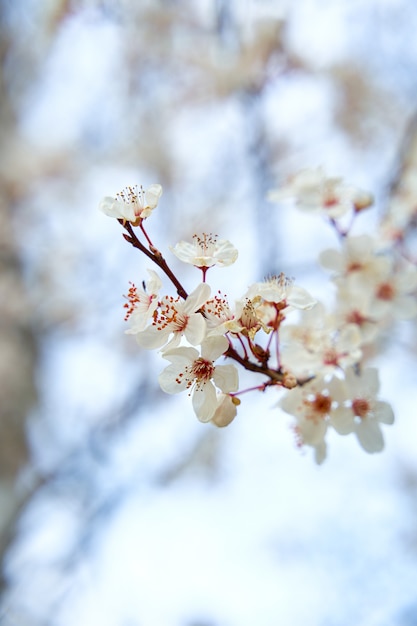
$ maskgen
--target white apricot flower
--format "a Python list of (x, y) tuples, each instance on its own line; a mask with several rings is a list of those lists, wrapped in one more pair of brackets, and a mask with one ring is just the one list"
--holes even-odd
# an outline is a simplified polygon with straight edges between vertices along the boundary
[(195, 413), (200, 421), (207, 422), (213, 418), (218, 407), (216, 387), (225, 393), (235, 392), (238, 387), (238, 371), (234, 365), (214, 365), (215, 361), (227, 350), (229, 343), (224, 336), (208, 337), (201, 345), (201, 354), (196, 348), (181, 346), (164, 352), (162, 356), (171, 362), (162, 372), (159, 376), (159, 382), (163, 391), (170, 394), (174, 394), (188, 389), (192, 397), (192, 402)]
[(372, 294), (369, 289), (355, 289), (351, 280), (340, 280), (338, 283), (338, 294), (334, 316), (336, 326), (343, 327), (349, 324), (355, 324), (361, 332), (361, 345), (370, 344), (375, 340), (380, 330), (380, 325), (373, 313), (373, 299)]
[(399, 319), (411, 319), (417, 315), (417, 300), (416, 296), (417, 282), (417, 269), (410, 264), (400, 270), (393, 270), (390, 276), (378, 282), (374, 287), (374, 301), (372, 311), (376, 318), (380, 319), (390, 314)]
[(393, 241), (401, 241), (409, 225), (416, 217), (417, 211), (415, 200), (415, 192), (408, 197), (400, 196), (391, 200), (388, 209), (381, 222), (378, 235), (385, 246), (391, 246)]
[(264, 281), (255, 283), (249, 287), (245, 296), (256, 305), (262, 300), (269, 304), (277, 305), (274, 309), (311, 309), (317, 302), (305, 289), (294, 285), (292, 280), (288, 278), (282, 273), (277, 276), (272, 276)]
[(124, 306), (127, 310), (125, 320), (131, 319), (131, 328), (126, 331), (127, 334), (135, 334), (145, 329), (147, 322), (152, 316), (158, 305), (158, 293), (162, 286), (162, 282), (157, 273), (153, 270), (147, 269), (150, 275), (150, 279), (144, 284), (144, 289), (140, 290), (133, 283), (129, 289), (127, 297), (128, 301)]
[(376, 368), (367, 368), (359, 374), (355, 373), (354, 369), (348, 369), (345, 374), (345, 402), (341, 403), (331, 414), (330, 419), (331, 424), (338, 433), (343, 435), (354, 432), (360, 444), (365, 451), (372, 453), (381, 451), (384, 446), (384, 441), (380, 423), (390, 424), (394, 423), (394, 415), (391, 406), (386, 402), (375, 399), (379, 389), (378, 372)]
[(313, 447), (315, 451), (315, 459), (318, 464), (322, 463), (326, 456), (326, 446), (325, 437), (329, 423), (329, 420), (338, 401), (345, 397), (343, 384), (341, 380), (335, 377), (328, 381), (324, 378), (319, 377), (301, 387), (297, 387), (287, 392), (278, 404), (284, 411), (294, 416), (296, 420), (294, 428), (299, 446), (306, 445)]
[(197, 235), (193, 235), (193, 243), (182, 241), (176, 244), (171, 250), (181, 261), (188, 263), (201, 268), (208, 268), (217, 265), (221, 267), (230, 265), (234, 263), (238, 256), (238, 252), (234, 246), (228, 240), (222, 239), (218, 239), (215, 235), (203, 233), (201, 236)]
[[(137, 340), (140, 346), (146, 349), (153, 349), (160, 348), (166, 344), (168, 349), (178, 345), (183, 335), (191, 345), (199, 345), (203, 340), (206, 333), (206, 323), (202, 314), (199, 310), (210, 296), (211, 289), (207, 283), (200, 283), (190, 295), (184, 300), (170, 296), (164, 296), (159, 302), (153, 313), (151, 324), (146, 328), (137, 334)], [(172, 339), (167, 343), (171, 334), (173, 334)]]
[(130, 222), (134, 225), (138, 225), (140, 221), (150, 216), (153, 210), (157, 205), (163, 190), (161, 184), (153, 184), (145, 191), (142, 186), (127, 187), (122, 191), (117, 193), (115, 197), (105, 197), (99, 205), (99, 209), (107, 215), (118, 219), (122, 219)]
[(298, 324), (290, 325), (283, 324), (279, 331), (282, 342), (281, 353), (283, 365), (291, 371), (298, 377), (303, 377), (318, 374), (333, 374), (335, 370), (343, 369), (358, 362), (362, 355), (361, 346), (362, 336), (358, 326), (352, 323), (346, 324), (339, 327), (334, 316), (327, 314), (323, 305), (320, 303), (310, 311), (302, 311), (301, 320)]
[(331, 249), (327, 249), (322, 252), (319, 257), (320, 263), (327, 269), (331, 270), (334, 274), (344, 276), (356, 274), (361, 276), (369, 280), (375, 280), (388, 274), (391, 268), (391, 260), (386, 256), (377, 253), (381, 244), (376, 239), (366, 235), (345, 237), (342, 250)]
[(280, 188), (269, 192), (268, 199), (274, 202), (279, 202), (290, 197), (294, 198), (297, 206), (303, 210), (321, 212), (331, 218), (339, 218), (351, 209), (359, 211), (368, 207), (374, 202), (370, 193), (342, 183), (342, 178), (327, 177), (321, 167), (316, 169), (304, 169), (290, 178), (287, 184)]
[(252, 302), (248, 299), (236, 301), (234, 312), (230, 307), (226, 298), (219, 293), (205, 303), (203, 309), (207, 325), (207, 335), (216, 335), (229, 333), (249, 336), (252, 340), (258, 331), (262, 328), (268, 333), (272, 330), (266, 327), (259, 319), (256, 315)]
[(399, 319), (411, 319), (417, 315), (417, 270), (411, 263), (399, 268), (395, 267), (392, 260), (389, 273), (371, 278), (363, 274), (355, 272), (344, 277), (339, 277), (335, 279), (340, 295), (344, 292), (351, 295), (352, 303), (371, 299), (369, 308), (372, 319), (376, 322), (383, 321), (389, 316)]

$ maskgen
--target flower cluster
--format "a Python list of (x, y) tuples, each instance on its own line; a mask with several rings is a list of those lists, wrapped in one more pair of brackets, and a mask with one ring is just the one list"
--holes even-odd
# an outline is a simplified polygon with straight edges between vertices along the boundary
[[(384, 443), (381, 424), (393, 424), (394, 417), (391, 406), (378, 399), (379, 383), (377, 370), (366, 363), (371, 344), (375, 347), (390, 321), (396, 318), (409, 318), (417, 314), (417, 268), (368, 235), (352, 236), (350, 232), (356, 216), (372, 204), (372, 195), (344, 183), (339, 178), (327, 178), (322, 169), (302, 171), (280, 189), (270, 192), (269, 199), (276, 201), (292, 197), (297, 207), (326, 215), (339, 237), (339, 249), (322, 251), (319, 262), (330, 271), (335, 288), (335, 304), (331, 310), (282, 273), (249, 285), (242, 297), (232, 303), (226, 295), (213, 291), (206, 279), (211, 266), (226, 267), (237, 261), (238, 252), (230, 242), (208, 233), (195, 234), (192, 242), (180, 242), (170, 250), (180, 260), (201, 270), (200, 280), (192, 292), (188, 293), (161, 253), (150, 240), (143, 223), (156, 207), (162, 192), (161, 185), (151, 185), (148, 190), (129, 188), (112, 198), (105, 198), (99, 206), (103, 212), (118, 219), (125, 231), (124, 238), (154, 262), (175, 288), (176, 295), (161, 293), (163, 282), (157, 271), (149, 269), (149, 278), (140, 289), (131, 283), (127, 296), (125, 319), (130, 321), (127, 333), (135, 335), (138, 343), (144, 349), (158, 349), (168, 364), (159, 376), (159, 385), (168, 395), (187, 391), (198, 419), (224, 428), (234, 420), (244, 392), (275, 387), (281, 391), (278, 407), (292, 415), (297, 444), (313, 447), (317, 463), (321, 463), (326, 455), (326, 434), (330, 428), (341, 435), (354, 434), (365, 451), (374, 453), (382, 450)], [(262, 378), (248, 389), (239, 389), (238, 366)]]

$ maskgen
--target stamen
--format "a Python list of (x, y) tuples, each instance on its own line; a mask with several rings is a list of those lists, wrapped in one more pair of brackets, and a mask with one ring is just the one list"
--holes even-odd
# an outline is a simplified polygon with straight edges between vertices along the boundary
[(128, 295), (123, 296), (129, 301), (122, 306), (127, 309), (126, 316), (125, 314), (124, 320), (127, 321), (130, 317), (134, 311), (136, 307), (140, 302), (140, 297), (137, 292), (137, 288), (134, 283), (128, 281), (131, 286), (128, 291)]
[(134, 187), (127, 187), (123, 190), (116, 194), (116, 199), (120, 200), (126, 204), (131, 204), (135, 205), (139, 204), (139, 206), (143, 207), (143, 201), (145, 192), (142, 186), (138, 187), (136, 184)]
[(193, 238), (197, 246), (199, 246), (202, 252), (207, 253), (212, 250), (213, 246), (217, 243), (217, 235), (203, 233), (201, 237), (194, 233)]

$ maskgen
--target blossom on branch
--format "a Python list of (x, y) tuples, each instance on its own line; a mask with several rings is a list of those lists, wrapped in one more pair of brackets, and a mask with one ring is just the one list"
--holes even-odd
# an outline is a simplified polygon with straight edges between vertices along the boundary
[(271, 329), (266, 326), (258, 317), (252, 302), (248, 299), (238, 300), (235, 304), (234, 310), (231, 309), (225, 296), (217, 295), (206, 302), (203, 308), (204, 315), (207, 323), (207, 335), (216, 335), (230, 333), (234, 335), (240, 334), (249, 337), (253, 340), (257, 332), (262, 328), (265, 332), (269, 333)]
[(319, 377), (301, 387), (294, 388), (285, 395), (278, 404), (279, 407), (296, 418), (294, 429), (300, 446), (305, 445), (313, 447), (315, 451), (315, 459), (318, 464), (322, 463), (326, 456), (326, 446), (325, 437), (331, 417), (337, 403), (345, 398), (343, 382), (334, 376), (328, 381), (324, 377)]
[(354, 289), (352, 283), (349, 279), (345, 281), (338, 282), (338, 290), (334, 316), (334, 320), (337, 327), (341, 328), (347, 325), (355, 324), (360, 332), (361, 336), (360, 345), (364, 345), (372, 343), (377, 337), (380, 330), (379, 320), (375, 318), (373, 307), (373, 296), (368, 289)]
[[(380, 423), (391, 424), (394, 418), (390, 405), (377, 399), (379, 384), (377, 370), (373, 368), (363, 369), (365, 360), (377, 347), (378, 334), (392, 318), (409, 318), (417, 314), (417, 269), (406, 255), (400, 256), (398, 248), (386, 249), (377, 239), (366, 235), (350, 236), (355, 216), (372, 203), (371, 195), (344, 184), (339, 178), (327, 178), (320, 168), (316, 170), (305, 170), (293, 178), (286, 187), (269, 195), (275, 201), (291, 195), (301, 209), (322, 212), (342, 243), (339, 250), (326, 250), (320, 255), (321, 264), (332, 272), (331, 279), (336, 289), (336, 303), (330, 310), (282, 273), (250, 285), (244, 295), (231, 306), (228, 296), (219, 291), (213, 296), (206, 280), (207, 270), (216, 265), (223, 267), (231, 265), (239, 254), (229, 241), (210, 234), (194, 235), (192, 242), (180, 241), (171, 250), (178, 259), (202, 270), (202, 280), (190, 294), (148, 237), (142, 222), (156, 207), (163, 188), (155, 184), (145, 191), (142, 187), (128, 188), (113, 198), (105, 198), (100, 205), (102, 212), (117, 218), (128, 234), (124, 234), (125, 240), (152, 260), (171, 282), (177, 294), (160, 296), (161, 280), (156, 272), (149, 270), (150, 277), (140, 290), (132, 282), (127, 297), (125, 319), (130, 319), (131, 327), (127, 332), (135, 335), (140, 346), (147, 349), (162, 349), (162, 357), (171, 363), (158, 375), (162, 390), (172, 395), (187, 390), (198, 419), (220, 427), (228, 426), (236, 417), (240, 393), (275, 388), (285, 393), (277, 405), (295, 418), (294, 428), (298, 444), (314, 448), (316, 462), (321, 463), (326, 455), (326, 434), (330, 427), (340, 435), (354, 433), (363, 449), (370, 453), (382, 450), (384, 442)], [(234, 364), (215, 365), (221, 355), (263, 380), (238, 391), (238, 371)], [(288, 324), (287, 315), (298, 310), (296, 323)], [(341, 223), (336, 221), (348, 212), (350, 216)], [(141, 227), (135, 234), (130, 225)]]
[(354, 432), (360, 444), (365, 451), (372, 453), (382, 451), (384, 444), (380, 423), (393, 424), (394, 416), (391, 406), (387, 403), (376, 399), (379, 388), (378, 371), (374, 368), (367, 368), (357, 375), (353, 369), (347, 369), (345, 376), (345, 401), (333, 411), (330, 418), (331, 424), (336, 431), (342, 435)]
[(336, 370), (340, 371), (359, 362), (362, 355), (361, 345), (362, 341), (362, 335), (357, 325), (351, 323), (340, 326), (336, 323), (335, 317), (326, 313), (324, 306), (320, 304), (310, 311), (302, 311), (301, 320), (299, 324), (284, 325), (281, 330), (282, 348), (282, 363), (297, 376), (303, 377), (320, 374), (333, 374)]
[(373, 278), (361, 273), (350, 274), (345, 278), (335, 279), (339, 289), (339, 293), (343, 292), (354, 301), (362, 300), (366, 298), (370, 298), (370, 309), (373, 319), (377, 321), (383, 320), (390, 316), (399, 319), (411, 319), (417, 315), (417, 301), (416, 297), (417, 281), (417, 269), (410, 264), (404, 267), (396, 267), (391, 259), (389, 271), (382, 275)]
[[(192, 293), (183, 302), (179, 297), (165, 296), (160, 300), (155, 308), (150, 325), (137, 334), (137, 340), (140, 346), (147, 349), (156, 349), (164, 346), (172, 348), (179, 344), (182, 336), (192, 345), (200, 345), (206, 334), (206, 322), (200, 310), (209, 297), (211, 289), (207, 283), (200, 283)], [(173, 335), (172, 339), (167, 343), (171, 334)]]
[(222, 239), (218, 239), (215, 235), (203, 233), (201, 236), (197, 235), (193, 235), (193, 243), (182, 241), (177, 244), (170, 250), (182, 261), (200, 268), (208, 268), (217, 265), (221, 267), (228, 266), (234, 263), (238, 256), (238, 252), (234, 246), (228, 240)]
[(158, 304), (158, 293), (162, 286), (162, 282), (158, 275), (155, 271), (149, 269), (147, 270), (151, 277), (144, 285), (144, 289), (140, 290), (136, 286), (132, 284), (127, 295), (128, 302), (124, 306), (127, 310), (125, 317), (126, 322), (130, 318), (131, 324), (131, 328), (126, 331), (127, 334), (135, 334), (145, 329), (147, 321), (151, 318), (155, 311)]
[(319, 257), (320, 263), (327, 269), (331, 270), (334, 275), (338, 277), (357, 274), (356, 275), (365, 277), (369, 280), (375, 280), (388, 274), (391, 266), (391, 261), (387, 256), (379, 254), (379, 246), (377, 240), (367, 235), (358, 236), (346, 237), (341, 250), (327, 249), (322, 252)]
[(127, 187), (122, 191), (117, 193), (115, 197), (105, 197), (100, 203), (99, 208), (102, 212), (111, 217), (131, 222), (135, 226), (139, 224), (141, 220), (145, 219), (150, 216), (153, 210), (157, 205), (163, 190), (161, 184), (153, 184), (145, 191), (142, 186)]
[(163, 391), (170, 394), (175, 394), (185, 390), (189, 390), (194, 410), (199, 420), (203, 422), (208, 422), (213, 418), (218, 408), (216, 387), (225, 393), (236, 391), (238, 387), (238, 373), (236, 367), (232, 365), (214, 365), (215, 361), (227, 350), (229, 344), (226, 338), (221, 336), (207, 338), (201, 345), (201, 354), (196, 348), (181, 346), (164, 352), (162, 356), (172, 363), (159, 375), (159, 382)]
[(305, 169), (294, 175), (283, 187), (269, 192), (268, 199), (273, 202), (280, 202), (288, 198), (294, 198), (297, 207), (301, 210), (319, 212), (333, 219), (337, 219), (351, 210), (360, 211), (370, 206), (373, 202), (372, 196), (368, 193), (349, 185), (343, 184), (341, 178), (327, 178), (321, 167), (316, 169)]
[(251, 301), (257, 316), (261, 323), (267, 326), (274, 326), (279, 312), (283, 311), (287, 313), (294, 309), (309, 310), (318, 302), (304, 289), (293, 284), (293, 281), (282, 273), (277, 276), (273, 276), (262, 282), (256, 283), (250, 286), (246, 294), (246, 298)]

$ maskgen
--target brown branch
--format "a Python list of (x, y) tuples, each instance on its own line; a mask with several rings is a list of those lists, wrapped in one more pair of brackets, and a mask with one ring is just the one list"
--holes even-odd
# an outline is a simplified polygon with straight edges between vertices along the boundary
[(124, 220), (118, 220), (128, 232), (130, 235), (123, 234), (123, 237), (134, 247), (138, 249), (154, 262), (166, 275), (176, 288), (178, 295), (184, 299), (188, 298), (188, 293), (176, 277), (170, 268), (159, 250), (155, 248), (148, 250), (140, 241), (134, 232), (131, 223), (127, 221), (123, 224)]
[(272, 385), (275, 384), (279, 384), (283, 382), (285, 377), (284, 373), (280, 370), (275, 370), (267, 367), (263, 365), (259, 365), (242, 356), (231, 346), (230, 346), (224, 354), (225, 357), (228, 357), (238, 362), (244, 369), (269, 377)]

